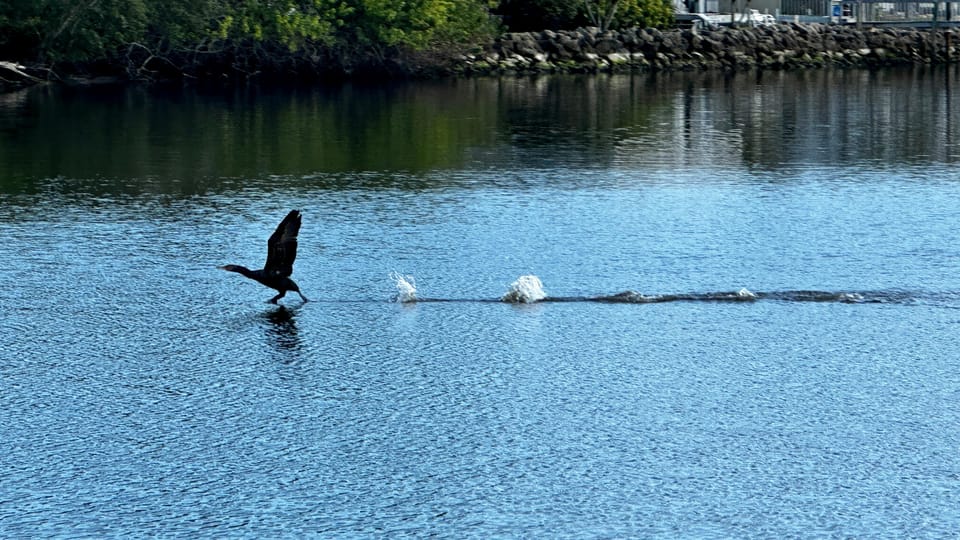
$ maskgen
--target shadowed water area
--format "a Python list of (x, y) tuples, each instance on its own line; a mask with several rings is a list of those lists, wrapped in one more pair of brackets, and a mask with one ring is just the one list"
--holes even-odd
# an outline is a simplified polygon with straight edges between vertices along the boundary
[[(0, 471), (0, 537), (126, 536), (390, 537), (394, 536), (588, 538), (946, 537), (960, 529), (960, 206), (958, 69), (938, 67), (880, 71), (819, 71), (754, 75), (686, 74), (483, 79), (291, 90), (42, 89), (0, 96)], [(276, 292), (216, 267), (231, 263), (260, 269), (267, 255), (267, 237), (291, 208), (304, 214), (293, 277), (310, 302), (288, 293), (279, 307), (265, 303)]]

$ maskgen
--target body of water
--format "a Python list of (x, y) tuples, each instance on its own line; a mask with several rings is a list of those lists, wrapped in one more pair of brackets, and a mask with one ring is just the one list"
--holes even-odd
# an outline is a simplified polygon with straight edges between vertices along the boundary
[[(955, 67), (886, 71), (819, 71), (755, 75), (683, 74), (485, 79), (307, 90), (40, 89), (0, 97), (0, 448), (0, 536), (437, 537), (619, 538), (950, 537), (960, 528), (960, 142)], [(310, 303), (290, 294), (277, 306), (265, 303), (275, 292), (217, 267), (230, 262), (259, 268), (266, 256), (266, 239), (287, 211), (304, 213), (294, 276)]]

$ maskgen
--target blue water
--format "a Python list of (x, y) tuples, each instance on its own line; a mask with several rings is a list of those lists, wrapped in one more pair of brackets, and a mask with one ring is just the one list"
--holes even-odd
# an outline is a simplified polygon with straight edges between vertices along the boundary
[[(927, 105), (947, 101), (942, 78), (912, 72), (783, 74), (772, 80), (597, 78), (420, 85), (326, 94), (280, 92), (236, 101), (148, 92), (29, 95), (2, 115), (0, 261), (0, 537), (209, 536), (640, 538), (953, 537), (960, 528), (960, 196), (954, 109)], [(264, 303), (275, 293), (217, 265), (262, 265), (268, 235), (291, 207), (304, 212), (294, 276), (311, 303), (288, 295), (279, 307)], [(383, 147), (380, 158), (335, 163), (301, 150), (285, 162), (264, 144), (274, 132), (251, 119), (274, 117), (288, 107), (317, 149)], [(319, 110), (349, 108), (360, 98), (374, 117), (395, 117), (395, 135), (382, 135), (374, 119), (352, 126), (326, 122)], [(257, 133), (261, 159), (242, 151), (218, 174), (217, 157), (190, 167), (174, 156), (212, 156), (241, 143), (235, 132)], [(57, 141), (61, 149), (33, 143), (53, 138), (54, 125), (102, 127), (97, 118), (127, 130)], [(527, 305), (499, 301), (524, 274), (538, 276), (547, 298)], [(421, 128), (449, 145), (429, 156), (410, 156), (408, 144)], [(412, 277), (419, 302), (399, 303), (393, 272)], [(857, 103), (839, 124), (809, 102)], [(856, 101), (866, 88), (913, 101)], [(571, 118), (557, 112), (564, 100), (594, 104)], [(783, 116), (753, 105), (771, 97)], [(329, 135), (309, 131), (315, 122), (334, 127)], [(440, 103), (437, 117), (411, 112)], [(63, 118), (43, 119), (54, 105)]]

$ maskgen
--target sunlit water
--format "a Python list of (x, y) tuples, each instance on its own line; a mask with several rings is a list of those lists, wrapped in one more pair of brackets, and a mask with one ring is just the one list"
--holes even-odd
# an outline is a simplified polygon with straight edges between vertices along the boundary
[[(960, 530), (960, 179), (953, 70), (822, 72), (734, 77), (686, 75), (477, 81), (318, 91), (217, 94), (106, 90), (8, 95), (0, 110), (0, 280), (0, 537), (170, 536), (647, 538), (950, 537)], [(294, 276), (310, 303), (289, 294), (278, 307), (264, 303), (274, 292), (216, 266), (228, 263), (261, 266), (270, 232), (292, 207), (304, 213)]]

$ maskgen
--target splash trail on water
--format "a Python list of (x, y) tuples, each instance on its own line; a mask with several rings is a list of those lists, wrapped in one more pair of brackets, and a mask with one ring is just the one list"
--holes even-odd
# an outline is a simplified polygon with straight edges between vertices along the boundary
[(574, 303), (581, 302), (594, 303), (649, 304), (675, 302), (716, 302), (747, 303), (759, 301), (801, 302), (830, 302), (852, 304), (906, 304), (925, 303), (960, 309), (960, 292), (936, 292), (893, 290), (863, 291), (793, 290), (755, 292), (745, 287), (729, 291), (652, 294), (645, 294), (632, 289), (613, 294), (593, 296), (548, 296), (539, 277), (535, 275), (522, 275), (509, 285), (507, 291), (499, 298), (422, 298), (418, 296), (414, 276), (392, 272), (390, 276), (397, 291), (392, 300), (399, 303), (478, 302), (496, 302), (518, 304), (547, 303)]

